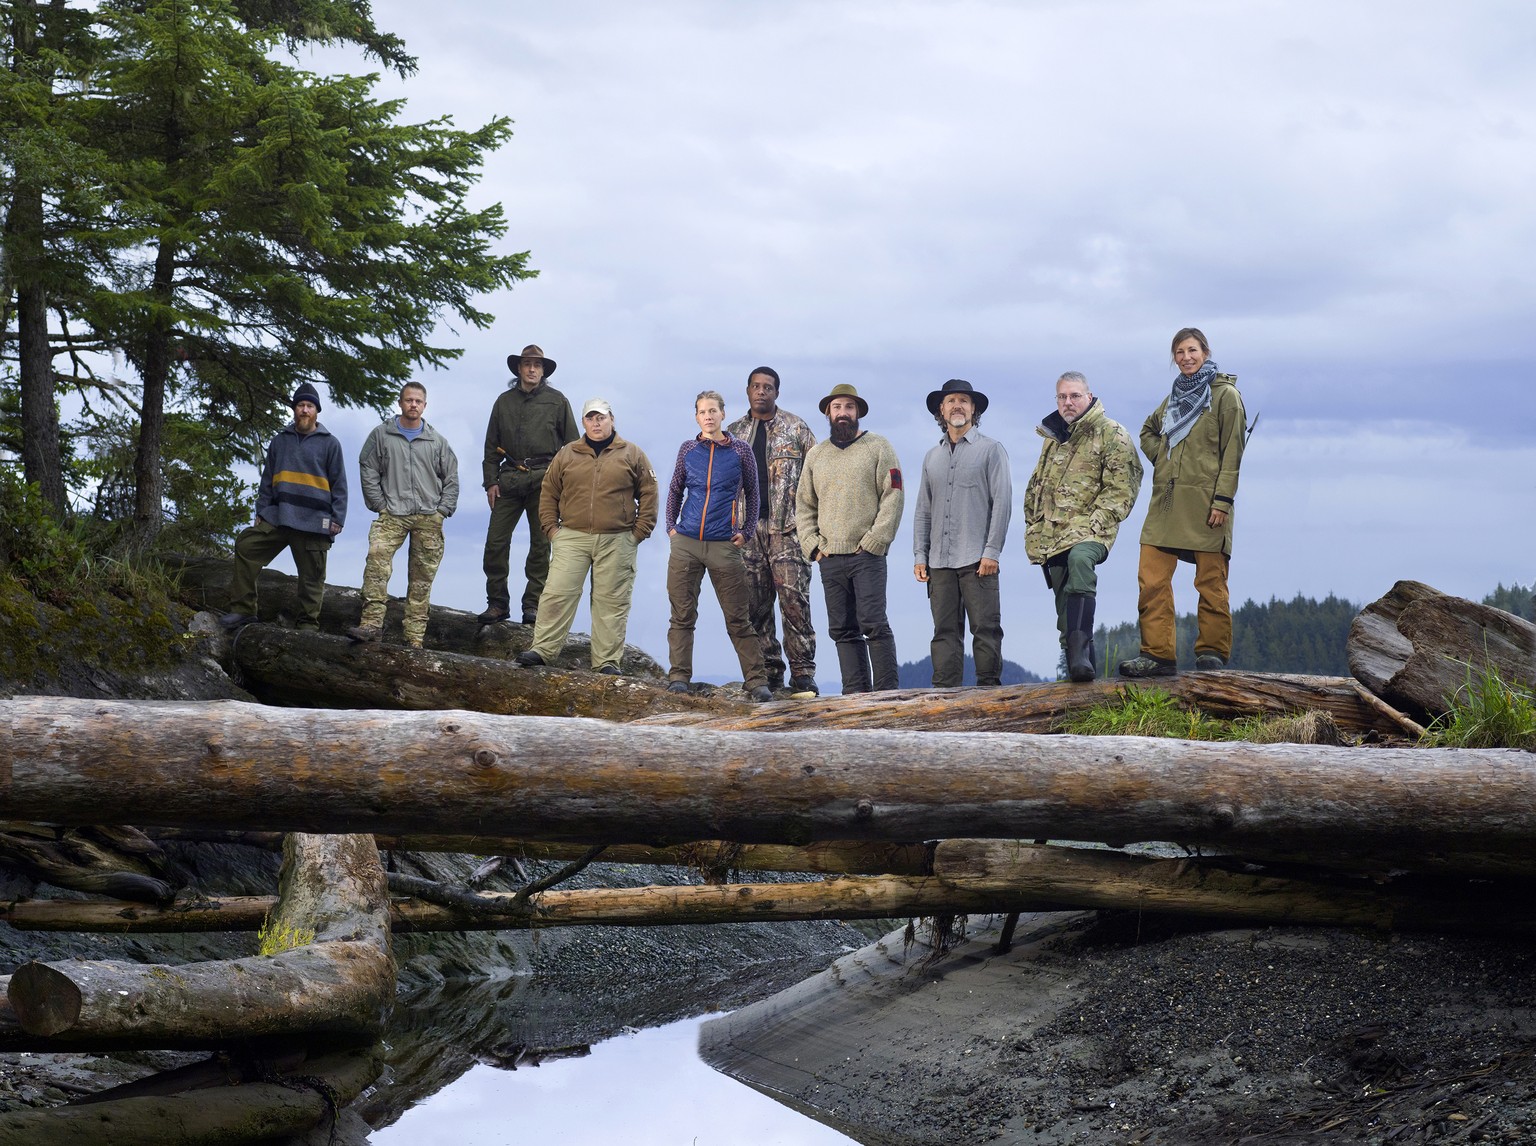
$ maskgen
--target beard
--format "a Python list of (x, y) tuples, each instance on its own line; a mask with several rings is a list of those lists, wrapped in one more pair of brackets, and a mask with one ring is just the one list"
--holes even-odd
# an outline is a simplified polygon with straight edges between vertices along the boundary
[(843, 417), (830, 420), (830, 435), (833, 442), (839, 444), (846, 444), (852, 441), (859, 435), (859, 422), (857, 418), (849, 417)]

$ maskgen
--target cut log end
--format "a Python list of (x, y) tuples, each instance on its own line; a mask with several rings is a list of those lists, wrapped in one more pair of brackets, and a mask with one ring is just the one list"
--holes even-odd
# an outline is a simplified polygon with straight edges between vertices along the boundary
[(8, 997), (17, 1021), (26, 1033), (36, 1036), (52, 1037), (69, 1030), (79, 1021), (83, 1000), (81, 990), (68, 976), (45, 964), (33, 961), (24, 965), (12, 975), (8, 989)]

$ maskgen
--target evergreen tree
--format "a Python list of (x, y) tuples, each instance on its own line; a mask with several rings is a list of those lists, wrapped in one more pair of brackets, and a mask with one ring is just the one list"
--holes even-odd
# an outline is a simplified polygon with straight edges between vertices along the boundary
[(1528, 620), (1536, 621), (1536, 600), (1532, 598), (1536, 591), (1536, 585), (1525, 586), (1513, 581), (1507, 589), (1501, 582), (1493, 592), (1484, 598), (1482, 603), (1505, 611)]

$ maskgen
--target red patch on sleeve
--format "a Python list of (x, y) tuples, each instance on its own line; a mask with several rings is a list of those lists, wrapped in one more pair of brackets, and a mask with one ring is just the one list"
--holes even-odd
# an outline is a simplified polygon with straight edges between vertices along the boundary
[(893, 468), (888, 472), (890, 473), (891, 485), (893, 489), (902, 489), (902, 476), (899, 468)]

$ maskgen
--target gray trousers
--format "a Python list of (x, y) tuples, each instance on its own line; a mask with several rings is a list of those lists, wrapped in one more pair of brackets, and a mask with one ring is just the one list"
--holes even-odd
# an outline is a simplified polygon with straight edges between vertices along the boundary
[(932, 683), (934, 687), (956, 687), (962, 684), (965, 624), (969, 619), (978, 686), (1001, 684), (1003, 631), (1000, 619), (999, 574), (979, 577), (976, 565), (958, 568), (930, 568), (927, 586), (935, 632), (930, 647), (932, 663)]

